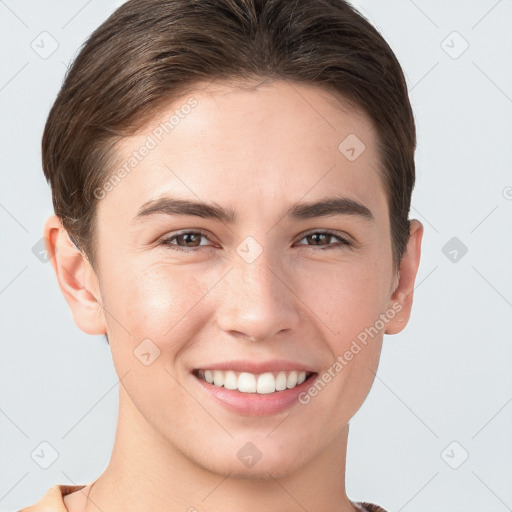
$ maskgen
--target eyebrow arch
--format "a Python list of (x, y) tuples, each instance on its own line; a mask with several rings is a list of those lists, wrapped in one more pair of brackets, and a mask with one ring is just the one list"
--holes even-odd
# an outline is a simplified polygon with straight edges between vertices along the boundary
[[(141, 207), (134, 220), (138, 221), (145, 217), (155, 214), (180, 215), (189, 215), (214, 219), (231, 224), (236, 221), (236, 214), (232, 209), (227, 210), (215, 204), (181, 199), (168, 196), (164, 196), (147, 202)], [(336, 196), (326, 198), (313, 202), (298, 202), (292, 205), (286, 212), (286, 216), (299, 220), (338, 215), (355, 215), (369, 221), (375, 221), (374, 216), (368, 208), (359, 202), (347, 197)]]
[(341, 215), (354, 215), (359, 216), (366, 220), (373, 221), (374, 217), (371, 211), (361, 203), (348, 197), (337, 196), (325, 198), (311, 203), (297, 203), (291, 206), (287, 212), (287, 215), (293, 218), (302, 220), (307, 219), (326, 216)]

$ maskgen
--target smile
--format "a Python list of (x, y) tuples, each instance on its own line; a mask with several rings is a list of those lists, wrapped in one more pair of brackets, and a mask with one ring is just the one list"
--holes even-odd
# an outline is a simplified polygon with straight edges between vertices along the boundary
[(205, 370), (199, 369), (194, 372), (197, 377), (215, 386), (231, 390), (236, 390), (243, 393), (247, 393), (268, 394), (283, 391), (288, 389), (292, 389), (301, 384), (315, 372), (295, 371), (297, 370), (287, 371), (266, 372), (259, 375), (247, 372), (237, 372), (230, 370), (225, 371), (221, 370)]

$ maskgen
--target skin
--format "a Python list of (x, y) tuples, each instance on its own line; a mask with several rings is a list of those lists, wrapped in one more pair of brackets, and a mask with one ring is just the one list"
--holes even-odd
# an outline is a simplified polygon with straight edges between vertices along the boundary
[[(99, 248), (96, 269), (73, 247), (57, 216), (51, 216), (43, 228), (58, 281), (78, 327), (88, 334), (108, 334), (115, 369), (120, 379), (118, 424), (110, 464), (94, 484), (63, 498), (70, 512), (147, 510), (250, 511), (357, 510), (346, 494), (344, 482), (349, 422), (369, 394), (378, 366), (383, 334), (399, 333), (409, 321), (424, 226), (412, 219), (408, 247), (398, 272), (393, 268), (388, 204), (378, 169), (375, 128), (370, 118), (345, 104), (341, 110), (330, 93), (311, 85), (275, 81), (248, 91), (220, 83), (201, 88), (169, 104), (137, 135), (121, 140), (116, 152), (120, 164), (129, 158), (158, 124), (193, 95), (199, 104), (114, 188), (98, 203), (96, 241)], [(190, 371), (212, 362), (243, 358), (263, 360), (283, 358), (313, 366), (321, 376), (360, 334), (395, 304), (402, 308), (307, 406), (297, 403), (283, 413), (253, 418), (232, 412), (208, 398)], [(158, 214), (134, 222), (138, 209), (146, 202), (167, 193), (187, 199), (211, 202), (236, 211), (237, 221), (231, 225), (214, 219)], [(373, 222), (356, 215), (340, 215), (303, 220), (286, 218), (286, 209), (296, 201), (312, 201), (331, 196), (336, 192), (364, 204), (374, 214)], [(349, 161), (337, 148), (348, 134), (355, 134), (367, 147), (355, 161)], [(174, 239), (187, 253), (157, 243), (163, 237), (185, 229), (204, 231), (208, 238)], [(148, 337), (160, 350), (160, 356), (149, 366), (142, 365), (133, 350)], [(260, 245), (262, 254), (249, 264), (235, 250), (248, 235)], [(235, 455), (250, 440), (263, 455), (253, 467), (245, 467)], [(336, 237), (314, 241), (303, 232), (333, 230), (353, 243), (342, 247)]]

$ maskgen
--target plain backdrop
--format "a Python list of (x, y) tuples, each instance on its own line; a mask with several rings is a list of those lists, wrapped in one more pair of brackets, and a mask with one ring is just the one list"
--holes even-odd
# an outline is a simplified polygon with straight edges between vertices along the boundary
[[(405, 70), (418, 129), (417, 180), (410, 217), (421, 219), (426, 229), (411, 321), (401, 335), (385, 336), (379, 371), (369, 397), (351, 422), (347, 464), (347, 492), (350, 499), (376, 502), (391, 512), (504, 512), (512, 509), (512, 33), (512, 1), (362, 0), (355, 4), (386, 38)], [(87, 484), (101, 474), (108, 462), (114, 437), (119, 386), (105, 338), (86, 335), (75, 326), (49, 263), (41, 259), (42, 225), (52, 210), (50, 190), (41, 171), (40, 144), (44, 124), (67, 67), (86, 37), (121, 3), (107, 0), (29, 1), (0, 0), (0, 145), (0, 307), (1, 321), (0, 368), (0, 511), (16, 510), (36, 502), (52, 484)]]

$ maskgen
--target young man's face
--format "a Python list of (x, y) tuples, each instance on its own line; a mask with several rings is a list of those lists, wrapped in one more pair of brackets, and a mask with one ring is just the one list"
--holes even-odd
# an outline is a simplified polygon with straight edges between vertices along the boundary
[[(278, 81), (249, 92), (217, 84), (184, 96), (160, 112), (141, 134), (123, 140), (117, 149), (119, 168), (136, 155), (137, 165), (98, 202), (95, 239), (98, 249), (97, 275), (87, 266), (88, 281), (101, 306), (93, 316), (91, 304), (74, 306), (74, 317), (85, 331), (99, 333), (106, 326), (116, 371), (122, 380), (120, 421), (131, 424), (123, 427), (156, 449), (184, 455), (195, 464), (217, 472), (257, 476), (285, 474), (320, 456), (325, 448), (340, 435), (369, 392), (376, 372), (384, 333), (400, 332), (408, 320), (422, 231), (416, 220), (400, 277), (394, 272), (388, 202), (378, 170), (380, 165), (374, 127), (364, 114), (336, 109), (330, 94), (316, 87)], [(226, 390), (202, 381), (194, 371), (219, 368), (237, 362), (259, 363), (276, 375), (281, 370), (308, 369), (318, 374), (301, 385), (301, 401), (291, 390), (258, 395)], [(140, 215), (153, 202), (167, 197), (197, 203), (196, 212), (207, 205), (233, 214), (233, 219), (177, 214), (174, 206)], [(301, 216), (288, 212), (292, 205), (325, 201), (331, 198), (353, 201), (338, 204), (338, 211), (324, 216), (321, 208)], [(159, 126), (177, 111), (172, 130)], [(310, 394), (315, 378), (324, 382)], [(198, 103), (184, 108), (191, 95)], [(221, 397), (214, 390), (225, 390)]]

